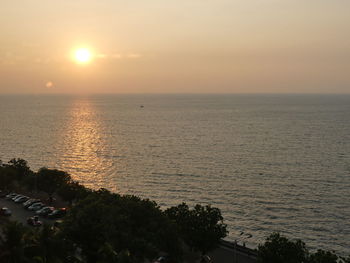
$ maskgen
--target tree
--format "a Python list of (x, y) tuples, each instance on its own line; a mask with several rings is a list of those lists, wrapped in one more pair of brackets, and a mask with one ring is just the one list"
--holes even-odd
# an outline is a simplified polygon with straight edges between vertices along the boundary
[[(85, 198), (81, 200), (73, 207), (67, 215), (61, 228), (66, 239), (70, 240), (82, 249), (82, 254), (87, 262), (103, 262), (106, 260), (105, 255), (120, 255), (124, 251), (129, 251), (128, 256), (123, 256), (125, 262), (143, 262), (146, 258), (150, 260), (156, 256), (162, 251), (169, 253), (173, 258), (177, 258), (181, 252), (180, 240), (172, 225), (165, 215), (162, 212), (155, 202), (138, 198), (134, 196), (121, 196), (117, 194), (113, 194), (106, 190), (102, 189), (91, 193)], [(121, 261), (120, 256), (117, 260)]]
[(170, 219), (175, 221), (178, 227), (182, 237), (189, 247), (193, 250), (198, 250), (204, 254), (218, 246), (221, 239), (227, 235), (227, 231), (226, 226), (223, 222), (223, 218), (220, 209), (209, 206), (211, 205), (203, 206), (197, 204), (191, 211), (187, 204), (183, 203), (175, 207), (171, 207), (164, 212)]
[(102, 244), (98, 251), (99, 256), (100, 258), (98, 261), (98, 263), (118, 263), (118, 254), (110, 243), (106, 242), (107, 243)]
[(2, 166), (1, 168), (0, 166), (0, 188), (3, 189), (11, 189), (16, 179), (17, 175), (16, 171), (13, 169), (6, 166)]
[(305, 246), (305, 244), (301, 240), (291, 241), (277, 233), (273, 233), (268, 237), (263, 245), (258, 245), (258, 263), (300, 263), (307, 262), (308, 256), (308, 251)]
[(21, 180), (19, 185), (21, 186), (25, 186), (29, 191), (37, 191), (37, 181), (36, 174), (34, 173), (32, 173), (26, 176)]
[(310, 263), (337, 263), (338, 257), (335, 253), (329, 251), (325, 251), (320, 249), (315, 253), (310, 255), (309, 262)]
[(62, 184), (60, 188), (59, 188), (57, 192), (59, 195), (63, 200), (69, 202), (71, 206), (72, 204), (72, 202), (77, 199), (84, 198), (89, 192), (89, 190), (87, 189), (82, 185), (77, 182), (73, 181), (70, 181), (70, 182)]
[(78, 262), (75, 257), (75, 249), (69, 241), (63, 239), (59, 232), (54, 229), (49, 225), (44, 225), (42, 228), (33, 230), (16, 222), (11, 222), (4, 226), (2, 238), (0, 244), (0, 262), (5, 263), (74, 263)]
[(118, 263), (136, 263), (136, 262), (131, 256), (129, 251), (128, 250), (125, 250), (121, 251), (118, 255)]
[(17, 159), (15, 158), (10, 160), (6, 165), (0, 161), (0, 189), (7, 189), (16, 188), (17, 185), (29, 187), (27, 188), (30, 189), (34, 187), (34, 178), (33, 173), (25, 160), (19, 158)]
[(27, 161), (23, 160), (25, 159), (16, 158), (18, 159), (14, 158), (9, 161), (7, 166), (15, 170), (17, 174), (17, 179), (20, 180), (32, 173), (29, 166), (28, 165)]
[(54, 193), (62, 186), (66, 184), (71, 181), (71, 178), (69, 174), (63, 171), (58, 170), (54, 169), (42, 168), (38, 171), (37, 176), (37, 180), (39, 189), (49, 194), (50, 199)]
[(66, 262), (67, 254), (70, 251), (67, 247), (67, 243), (61, 238), (60, 238), (55, 230), (52, 226), (44, 224), (42, 228), (36, 233), (35, 244), (33, 251), (37, 258), (41, 258), (41, 261), (44, 263)]
[(340, 263), (350, 263), (350, 254), (347, 258), (343, 257), (339, 257), (340, 259)]
[(3, 235), (0, 246), (0, 262), (13, 263), (17, 263), (28, 262), (29, 259), (26, 255), (25, 251), (29, 244), (28, 240), (26, 240), (28, 232), (26, 228), (21, 224), (17, 222), (11, 222), (4, 226), (3, 231)]

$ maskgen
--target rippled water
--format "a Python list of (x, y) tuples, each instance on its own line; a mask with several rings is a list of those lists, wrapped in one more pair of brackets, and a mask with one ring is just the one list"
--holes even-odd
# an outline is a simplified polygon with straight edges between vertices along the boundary
[[(230, 239), (236, 239), (254, 246), (273, 231), (280, 231), (289, 236), (303, 239), (309, 246), (331, 249), (343, 254), (350, 254), (350, 96), (318, 95), (132, 95), (86, 97), (64, 96), (0, 96), (0, 157), (3, 161), (17, 156), (28, 160), (33, 170), (45, 165), (69, 171), (74, 178), (93, 188), (104, 187), (116, 192), (134, 194), (156, 200), (162, 206), (175, 205), (183, 201), (190, 203), (212, 204), (221, 208), (230, 230)], [(252, 238), (239, 237), (240, 231), (252, 234)]]

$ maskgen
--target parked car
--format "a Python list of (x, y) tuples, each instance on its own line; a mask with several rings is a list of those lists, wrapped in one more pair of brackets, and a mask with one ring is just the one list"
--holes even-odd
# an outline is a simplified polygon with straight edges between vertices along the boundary
[(36, 211), (40, 209), (46, 205), (42, 204), (44, 203), (39, 202), (35, 203), (29, 206), (27, 209), (31, 211)]
[(21, 196), (21, 197), (15, 199), (14, 202), (17, 203), (22, 203), (30, 199), (28, 198), (30, 197), (25, 196)]
[(39, 199), (29, 199), (29, 200), (23, 203), (24, 208), (28, 208), (30, 206), (35, 203), (41, 202), (41, 200)]
[(35, 212), (37, 215), (42, 216), (46, 216), (54, 211), (54, 207), (45, 206)]
[(61, 218), (65, 216), (67, 211), (66, 212), (66, 208), (62, 208), (58, 209), (55, 209), (52, 213), (48, 214), (48, 218), (51, 219), (56, 219)]
[(14, 197), (18, 195), (17, 193), (10, 193), (4, 197), (6, 198), (4, 199), (10, 200)]
[(23, 203), (22, 205), (24, 206), (30, 203), (31, 202), (36, 201), (34, 200), (38, 200), (39, 199), (30, 198), (30, 199)]
[(23, 197), (23, 195), (19, 194), (11, 198), (12, 201), (14, 201), (18, 198)]
[(19, 194), (18, 194), (11, 198), (12, 201), (14, 201), (18, 198), (23, 197), (23, 195)]
[(2, 207), (0, 210), (0, 215), (7, 216), (11, 216), (12, 213), (11, 210), (6, 207)]
[(40, 227), (42, 224), (41, 220), (40, 222), (38, 216), (35, 216), (27, 218), (27, 222), (28, 224), (36, 227)]

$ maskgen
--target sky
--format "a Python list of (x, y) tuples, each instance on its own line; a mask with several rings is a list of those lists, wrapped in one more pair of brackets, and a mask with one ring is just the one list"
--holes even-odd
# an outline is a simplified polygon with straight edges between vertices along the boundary
[[(32, 94), (41, 93), (350, 93), (350, 0), (138, 0), (2, 0), (0, 4), (0, 93)], [(73, 53), (79, 48), (87, 48), (91, 54), (91, 62), (78, 64)]]

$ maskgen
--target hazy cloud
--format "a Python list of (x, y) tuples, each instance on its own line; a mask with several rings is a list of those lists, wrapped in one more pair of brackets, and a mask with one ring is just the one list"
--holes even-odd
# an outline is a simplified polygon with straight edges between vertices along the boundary
[(101, 59), (134, 59), (141, 58), (142, 56), (141, 54), (137, 53), (126, 53), (128, 54), (116, 53), (109, 54), (103, 53), (101, 53), (96, 55), (96, 58)]
[(133, 54), (129, 54), (128, 53), (127, 58), (131, 58), (135, 59), (136, 58), (140, 58), (141, 56), (142, 55), (135, 53), (131, 53)]

